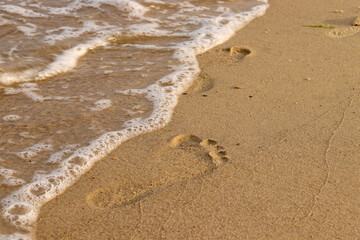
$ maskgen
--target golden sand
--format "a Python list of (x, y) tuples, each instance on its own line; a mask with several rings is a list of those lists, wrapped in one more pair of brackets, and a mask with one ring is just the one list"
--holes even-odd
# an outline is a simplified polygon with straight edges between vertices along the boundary
[[(202, 72), (192, 87), (181, 98), (170, 124), (162, 129), (133, 139), (125, 143), (97, 165), (64, 193), (44, 206), (40, 215), (37, 228), (37, 239), (357, 239), (360, 235), (360, 128), (359, 43), (360, 31), (352, 24), (359, 14), (358, 1), (316, 0), (312, 1), (294, 0), (270, 1), (270, 7), (266, 15), (253, 21), (226, 43), (198, 56)], [(333, 25), (333, 29), (304, 27), (304, 25)], [(334, 13), (334, 9), (344, 9), (342, 14)]]

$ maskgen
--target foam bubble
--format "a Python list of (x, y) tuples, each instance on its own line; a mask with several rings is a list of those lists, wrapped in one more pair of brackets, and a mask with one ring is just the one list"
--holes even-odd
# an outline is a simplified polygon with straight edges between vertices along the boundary
[(25, 234), (17, 233), (13, 233), (15, 234), (7, 235), (1, 235), (1, 239), (4, 240), (31, 240), (32, 238), (31, 234)]
[(40, 142), (20, 152), (16, 153), (16, 157), (17, 156), (25, 160), (31, 159), (31, 158), (35, 157), (39, 153), (45, 151), (49, 151), (53, 149), (53, 147), (51, 144), (47, 144), (42, 142)]
[(135, 17), (142, 17), (148, 10), (149, 9), (137, 2), (129, 0), (104, 0), (100, 1), (92, 1), (97, 5), (100, 3), (111, 5), (116, 7), (120, 10), (123, 11), (127, 11), (130, 16)]
[(29, 23), (27, 23), (26, 26), (17, 26), (17, 28), (20, 32), (21, 30), (25, 35), (30, 36), (34, 36), (38, 34), (37, 31), (37, 26), (33, 24)]
[(69, 145), (65, 147), (66, 148), (62, 150), (51, 155), (48, 161), (46, 162), (53, 163), (60, 163), (66, 155), (74, 151), (75, 149), (76, 148), (80, 146), (73, 144), (75, 145)]
[(0, 9), (9, 13), (17, 14), (22, 16), (25, 17), (46, 17), (48, 16), (41, 13), (34, 12), (33, 10), (13, 5), (0, 5)]
[(16, 121), (20, 119), (21, 119), (21, 117), (17, 115), (7, 115), (2, 118), (4, 121)]
[(130, 109), (122, 109), (124, 110), (130, 115), (141, 114), (145, 112), (141, 110), (141, 106), (137, 105), (134, 106)]
[(94, 103), (95, 107), (91, 107), (90, 110), (93, 111), (98, 111), (106, 109), (110, 107), (111, 107), (112, 103), (112, 101), (108, 99), (103, 99), (99, 100)]
[(34, 139), (37, 137), (33, 136), (32, 136), (28, 133), (30, 132), (21, 132), (19, 135), (24, 138), (29, 139)]
[(12, 95), (22, 93), (34, 101), (43, 101), (45, 98), (42, 96), (34, 92), (35, 91), (40, 89), (37, 88), (37, 84), (33, 83), (26, 83), (22, 84), (19, 84), (20, 88), (14, 89), (16, 88), (5, 88), (5, 94), (8, 95)]
[(155, 36), (167, 36), (171, 35), (171, 32), (164, 30), (157, 29), (159, 26), (159, 24), (155, 22), (151, 23), (145, 23), (128, 26), (127, 30), (131, 31), (132, 34), (136, 35)]
[(5, 184), (3, 185), (14, 186), (18, 186), (24, 184), (25, 182), (24, 180), (16, 177), (14, 176), (18, 173), (16, 171), (9, 169), (2, 168), (1, 170), (0, 168), (0, 185)]

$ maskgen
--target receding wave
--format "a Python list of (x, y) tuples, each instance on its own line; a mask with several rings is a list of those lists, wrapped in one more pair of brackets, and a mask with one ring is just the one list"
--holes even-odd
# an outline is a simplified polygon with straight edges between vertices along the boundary
[(158, 129), (166, 125), (170, 120), (179, 95), (189, 87), (199, 70), (196, 56), (227, 40), (239, 29), (256, 17), (264, 14), (268, 6), (267, 1), (247, 0), (232, 1), (168, 0), (88, 0), (52, 1), (46, 0), (23, 2), (8, 0), (0, 4), (0, 36), (2, 43), (0, 57), (0, 100), (3, 110), (0, 116), (0, 187), (1, 214), (0, 223), (0, 239), (32, 239), (33, 228), (42, 205), (63, 192), (98, 161), (106, 156), (123, 142), (140, 134)]

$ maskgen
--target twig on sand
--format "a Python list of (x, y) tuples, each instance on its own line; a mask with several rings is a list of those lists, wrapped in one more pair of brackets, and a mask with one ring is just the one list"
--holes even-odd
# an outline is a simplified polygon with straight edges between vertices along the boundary
[(321, 25), (306, 25), (305, 27), (322, 28), (325, 28), (332, 29), (335, 27), (333, 26), (326, 26), (319, 24)]

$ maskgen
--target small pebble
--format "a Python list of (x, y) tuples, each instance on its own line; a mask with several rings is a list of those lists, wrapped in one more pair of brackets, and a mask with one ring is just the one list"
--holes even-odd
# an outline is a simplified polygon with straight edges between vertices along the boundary
[(305, 80), (310, 81), (311, 79), (312, 78), (309, 77), (305, 78)]
[(233, 88), (238, 89), (242, 89), (244, 87), (240, 86), (236, 86)]
[(339, 13), (344, 13), (344, 11), (343, 10), (339, 10)]
[(185, 92), (181, 94), (186, 95), (188, 94)]
[(254, 96), (250, 95), (249, 98), (252, 98)]
[(203, 97), (207, 97), (209, 95), (204, 95), (206, 94), (202, 95)]

